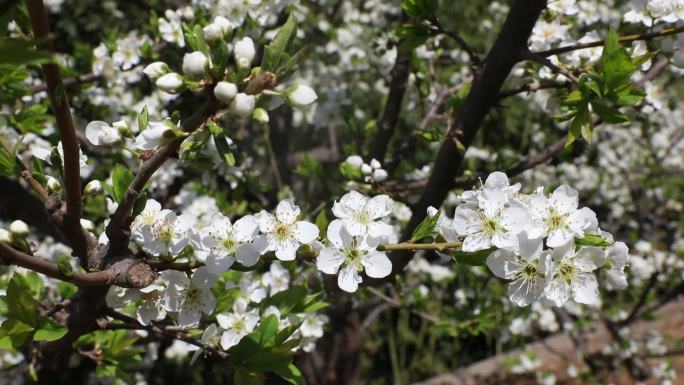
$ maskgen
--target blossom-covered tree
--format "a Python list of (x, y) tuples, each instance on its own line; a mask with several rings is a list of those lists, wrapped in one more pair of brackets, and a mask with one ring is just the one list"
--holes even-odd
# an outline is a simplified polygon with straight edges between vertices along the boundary
[[(500, 382), (673, 383), (684, 366), (681, 355), (682, 332), (653, 323), (682, 309), (684, 142), (679, 74), (683, 65), (684, 2), (677, 0), (515, 0), (506, 2), (414, 0), (388, 1), (222, 0), (103, 2), (25, 0), (8, 2), (0, 11), (5, 31), (0, 46), (0, 364), (4, 377), (15, 383), (174, 383), (297, 384), (456, 383), (469, 376), (468, 364), (509, 351), (495, 371)], [(548, 365), (535, 348), (553, 345), (558, 338), (569, 338), (573, 357), (563, 371)]]

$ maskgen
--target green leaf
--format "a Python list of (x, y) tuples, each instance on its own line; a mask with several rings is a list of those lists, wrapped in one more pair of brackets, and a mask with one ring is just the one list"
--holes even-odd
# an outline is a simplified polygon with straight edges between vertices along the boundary
[(288, 367), (282, 368), (278, 367), (273, 372), (285, 380), (294, 385), (306, 385), (305, 379), (300, 370), (296, 367), (294, 363), (289, 363)]
[(147, 191), (142, 191), (139, 195), (134, 204), (132, 212), (132, 217), (135, 217), (141, 213), (144, 209), (146, 205), (148, 199), (148, 195)]
[(605, 103), (601, 101), (593, 101), (591, 104), (593, 110), (601, 119), (607, 123), (614, 124), (621, 123), (629, 121), (629, 118), (618, 110), (609, 106)]
[(603, 248), (610, 246), (610, 243), (600, 235), (596, 234), (585, 234), (584, 238), (576, 238), (574, 243), (578, 246), (595, 246)]
[(14, 274), (7, 287), (5, 298), (8, 309), (8, 315), (13, 318), (15, 318), (25, 324), (33, 326), (37, 325), (37, 301), (32, 297), (30, 288), (25, 278), (19, 274)]
[(36, 50), (34, 46), (36, 44), (30, 40), (4, 39), (0, 41), (0, 64), (7, 64), (19, 65), (32, 64), (39, 64), (54, 61), (54, 56), (49, 52)]
[(317, 215), (314, 222), (318, 228), (320, 234), (325, 234), (329, 223), (329, 218), (328, 220), (327, 215), (325, 210), (320, 210), (320, 211)]
[(400, 41), (398, 47), (400, 52), (410, 52), (425, 42), (430, 36), (430, 29), (425, 25), (405, 24), (396, 29), (396, 34)]
[(270, 347), (274, 346), (275, 342), (275, 338), (278, 331), (278, 326), (279, 324), (277, 316), (272, 314), (265, 319), (261, 321), (257, 328), (251, 333), (256, 342), (260, 344), (263, 347)]
[(497, 249), (493, 247), (484, 250), (480, 250), (475, 252), (465, 252), (461, 250), (456, 250), (452, 252), (452, 256), (455, 258), (456, 262), (467, 265), (472, 266), (482, 266), (486, 264), (486, 258)]
[(34, 328), (16, 319), (9, 318), (4, 321), (0, 327), (0, 349), (3, 349), (17, 351), (27, 344), (32, 339)]
[(632, 58), (632, 62), (635, 68), (635, 69), (641, 67), (641, 65), (645, 63), (656, 55), (657, 55), (659, 51), (654, 51), (652, 52), (648, 52), (642, 55)]
[(275, 72), (282, 60), (283, 54), (286, 53), (293, 40), (296, 35), (297, 25), (297, 21), (294, 13), (291, 13), (283, 26), (279, 30), (270, 44), (265, 47), (263, 58), (261, 65), (262, 70), (271, 72)]
[(72, 277), (73, 275), (73, 268), (71, 264), (71, 258), (67, 255), (61, 255), (58, 259), (57, 265), (59, 270), (64, 276), (68, 277)]
[(429, 20), (434, 17), (438, 6), (438, 0), (402, 0), (401, 5), (402, 9), (410, 16), (419, 20)]
[(260, 385), (264, 383), (265, 379), (261, 374), (249, 371), (243, 368), (238, 367), (235, 371), (233, 378), (233, 383), (243, 385)]
[(148, 109), (146, 105), (144, 107), (138, 116), (139, 131), (144, 131), (148, 126), (149, 120)]
[(426, 216), (420, 224), (415, 229), (411, 238), (412, 242), (416, 242), (432, 234), (437, 223), (441, 213), (438, 211), (435, 215), (431, 216)]
[(601, 59), (602, 70), (604, 77), (604, 90), (608, 92), (617, 88), (626, 82), (629, 82), (629, 78), (636, 68), (629, 54), (619, 41), (616, 32), (611, 30), (606, 38)]
[(0, 144), (0, 176), (12, 176), (15, 174), (16, 160), (16, 155), (8, 152), (5, 148), (5, 144)]
[(354, 181), (359, 181), (363, 179), (363, 174), (360, 168), (353, 167), (353, 166), (345, 162), (342, 162), (339, 167), (341, 173), (346, 179)]
[(52, 341), (57, 340), (63, 337), (68, 331), (67, 327), (47, 317), (40, 317), (40, 321), (36, 331), (33, 337), (33, 341)]
[(128, 188), (134, 177), (131, 171), (127, 168), (121, 164), (117, 164), (114, 169), (112, 175), (113, 198), (114, 198), (116, 202), (121, 202)]
[(278, 292), (266, 300), (266, 304), (276, 306), (281, 312), (283, 316), (288, 314), (299, 304), (303, 303), (308, 291), (306, 287), (302, 286), (294, 286), (284, 291)]

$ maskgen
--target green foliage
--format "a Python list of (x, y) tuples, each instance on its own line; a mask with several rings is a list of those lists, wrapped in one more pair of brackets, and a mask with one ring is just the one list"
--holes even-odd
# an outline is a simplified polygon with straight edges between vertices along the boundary
[(0, 41), (0, 64), (22, 65), (31, 64), (39, 64), (53, 61), (54, 57), (51, 53), (43, 51), (39, 51), (35, 49), (35, 42), (30, 40), (4, 39)]
[(431, 216), (426, 216), (420, 224), (416, 228), (413, 233), (411, 237), (412, 242), (416, 242), (432, 234), (441, 214), (439, 211), (435, 215)]
[(286, 22), (279, 30), (270, 44), (265, 47), (261, 65), (261, 69), (269, 72), (278, 73), (279, 67), (283, 60), (296, 35), (297, 27), (297, 21), (295, 15), (291, 13)]
[(139, 131), (143, 131), (148, 127), (149, 119), (148, 109), (146, 105), (145, 105), (142, 110), (138, 116)]
[[(11, 148), (10, 152), (3, 141), (0, 145), (0, 176), (11, 176), (16, 175), (18, 165), (16, 161), (16, 152)], [(2, 141), (1, 137), (0, 141)]]
[(279, 324), (277, 315), (271, 315), (261, 321), (255, 330), (246, 336), (236, 345), (229, 350), (227, 359), (223, 363), (219, 364), (217, 370), (222, 371), (232, 371), (234, 383), (239, 384), (263, 384), (265, 380), (265, 373), (270, 372), (278, 375), (288, 382), (296, 385), (305, 383), (302, 375), (292, 362), (294, 354), (291, 349), (298, 344), (297, 340), (286, 340), (294, 333), (295, 328), (286, 328), (279, 332), (278, 328)]
[(461, 250), (456, 250), (452, 252), (452, 256), (455, 261), (461, 264), (472, 266), (485, 266), (487, 257), (497, 248), (491, 248), (487, 249), (481, 250), (474, 252), (465, 252)]
[(421, 20), (429, 20), (434, 18), (436, 12), (438, 7), (438, 1), (434, 0), (402, 0), (401, 5), (402, 9), (410, 16), (416, 19)]
[(38, 302), (34, 297), (39, 295), (42, 288), (41, 278), (35, 273), (25, 275), (14, 274), (8, 284), (5, 296), (2, 297), (3, 303), (7, 306), (5, 315), (7, 319), (0, 326), (0, 349), (18, 350), (31, 341), (52, 341), (63, 337), (68, 331), (66, 327), (45, 316), (40, 316), (38, 308)]
[(73, 344), (78, 348), (83, 349), (89, 348), (93, 351), (99, 351), (96, 372), (97, 377), (104, 378), (118, 378), (130, 383), (132, 379), (132, 377), (127, 369), (132, 365), (140, 362), (142, 350), (133, 346), (137, 342), (138, 337), (129, 337), (126, 330), (101, 330), (82, 336)]
[(425, 42), (431, 35), (430, 29), (428, 26), (420, 24), (404, 24), (397, 29), (396, 32), (397, 37), (400, 41), (398, 48), (402, 52), (410, 52)]
[(592, 116), (592, 112), (606, 123), (617, 124), (629, 121), (628, 117), (619, 110), (620, 107), (637, 105), (643, 98), (645, 94), (629, 79), (639, 66), (656, 54), (650, 53), (632, 59), (627, 51), (620, 43), (615, 31), (611, 31), (605, 41), (602, 55), (597, 72), (591, 72), (589, 77), (582, 75), (576, 84), (577, 89), (565, 96), (561, 102), (567, 113), (557, 119), (559, 120), (571, 120), (566, 145), (572, 144), (580, 136), (590, 143), (593, 136), (594, 124)]

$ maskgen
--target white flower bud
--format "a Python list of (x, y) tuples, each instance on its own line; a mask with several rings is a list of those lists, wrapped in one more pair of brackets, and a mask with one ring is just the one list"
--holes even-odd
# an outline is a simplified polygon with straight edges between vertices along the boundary
[(345, 163), (346, 163), (355, 168), (360, 168), (363, 164), (363, 160), (361, 156), (357, 155), (352, 155), (348, 157), (347, 157), (345, 161)]
[(101, 182), (97, 180), (93, 180), (89, 182), (88, 182), (84, 188), (84, 193), (87, 194), (97, 194), (101, 192), (102, 192), (103, 188)]
[(11, 243), (11, 233), (8, 231), (4, 229), (0, 229), (0, 242), (7, 243)]
[(184, 81), (181, 75), (172, 72), (164, 75), (157, 79), (155, 83), (158, 88), (163, 91), (171, 94), (178, 93), (181, 89), (183, 87)]
[(87, 231), (91, 231), (95, 229), (95, 226), (93, 222), (87, 219), (83, 219), (83, 217), (80, 221), (81, 227)]
[(252, 115), (253, 119), (260, 123), (261, 123), (265, 124), (269, 122), (269, 116), (266, 110), (262, 108), (256, 108), (253, 113)]
[(304, 85), (298, 85), (289, 88), (286, 92), (285, 95), (289, 103), (297, 107), (303, 107), (308, 105), (314, 102), (318, 98), (314, 90), (308, 86)]
[(49, 176), (47, 176), (47, 187), (50, 193), (51, 192), (56, 193), (60, 191), (61, 191), (61, 185), (59, 181), (53, 177)]
[(372, 173), (373, 170), (370, 165), (364, 163), (361, 167), (361, 170), (364, 175), (368, 175)]
[(154, 81), (169, 72), (170, 72), (170, 68), (166, 63), (162, 62), (154, 62), (144, 67), (143, 73), (149, 78)]
[(237, 115), (241, 117), (247, 117), (251, 115), (254, 109), (256, 101), (254, 95), (248, 95), (244, 93), (238, 93), (233, 100), (230, 105), (230, 111)]
[(100, 121), (91, 121), (86, 127), (85, 134), (88, 141), (97, 146), (110, 146), (118, 143), (122, 140), (120, 131), (104, 122)]
[(373, 169), (377, 169), (381, 168), (381, 164), (377, 159), (373, 158), (370, 163), (370, 165)]
[(9, 229), (9, 230), (13, 236), (23, 237), (27, 236), (29, 232), (29, 228), (27, 224), (24, 222), (20, 220), (15, 220), (10, 224)]
[(196, 51), (197, 52), (188, 53), (184, 55), (182, 67), (184, 74), (194, 77), (198, 78), (204, 76), (209, 66), (208, 59), (202, 52)]
[(236, 85), (229, 82), (222, 81), (217, 83), (214, 89), (214, 94), (217, 99), (224, 104), (229, 105), (233, 100), (238, 93), (238, 89)]
[(235, 43), (234, 50), (234, 55), (235, 61), (239, 68), (248, 68), (250, 65), (256, 54), (256, 50), (253, 42), (251, 38), (247, 37), (243, 37), (243, 38)]
[(374, 170), (373, 175), (373, 179), (377, 182), (381, 182), (386, 180), (388, 176), (387, 172), (383, 169), (379, 168), (379, 169)]
[(203, 34), (204, 38), (207, 43), (212, 44), (219, 40), (223, 36), (223, 32), (220, 26), (216, 23), (212, 23), (203, 28)]

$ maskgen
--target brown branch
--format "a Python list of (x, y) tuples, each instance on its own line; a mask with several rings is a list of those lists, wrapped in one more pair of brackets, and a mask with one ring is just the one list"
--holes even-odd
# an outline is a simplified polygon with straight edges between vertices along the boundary
[(562, 68), (555, 64), (549, 59), (545, 56), (534, 53), (530, 51), (526, 48), (521, 54), (523, 59), (532, 61), (542, 65), (550, 69), (550, 70), (558, 75), (562, 75), (569, 79), (575, 83), (579, 81), (576, 76), (566, 69)]
[[(63, 86), (65, 90), (67, 90), (79, 85), (96, 82), (102, 78), (101, 75), (91, 74), (78, 75), (72, 78), (68, 78), (63, 80)], [(42, 84), (34, 86), (31, 90), (31, 93), (34, 94), (48, 90), (47, 84)]]
[[(618, 38), (619, 42), (624, 43), (630, 43), (635, 41), (650, 40), (655, 38), (667, 36), (684, 32), (684, 25), (676, 28), (666, 28), (660, 31), (650, 33), (629, 35)], [(604, 41), (595, 41), (565, 46), (547, 50), (535, 52), (536, 55), (547, 57), (550, 56), (582, 49), (596, 47), (604, 45)]]
[[(517, 0), (512, 3), (509, 13), (499, 34), (473, 84), (454, 125), (450, 129), (436, 156), (433, 170), (423, 193), (419, 200), (412, 208), (413, 214), (402, 236), (403, 239), (408, 239), (416, 227), (426, 217), (426, 211), (429, 206), (439, 207), (454, 185), (455, 178), (459, 173), (466, 149), (472, 142), (484, 118), (497, 101), (500, 89), (513, 67), (520, 59), (520, 53), (527, 49), (527, 41), (538, 18), (546, 5), (546, 0)], [(410, 259), (410, 252), (396, 252), (391, 255), (393, 271), (389, 278), (401, 272)]]
[(398, 52), (394, 66), (391, 71), (391, 78), (389, 92), (385, 105), (383, 115), (374, 136), (370, 151), (368, 155), (369, 160), (373, 158), (383, 162), (390, 141), (397, 126), (410, 71), (410, 66), (411, 52)]
[[(45, 80), (53, 111), (62, 142), (64, 155), (64, 180), (66, 200), (65, 215), (62, 222), (68, 229), (64, 229), (63, 233), (74, 236), (67, 238), (75, 254), (82, 259), (86, 257), (88, 243), (81, 230), (80, 219), (82, 214), (81, 183), (80, 179), (79, 144), (75, 131), (68, 100), (58, 65), (53, 63), (44, 63), (42, 67)], [(55, 52), (54, 44), (50, 36), (47, 14), (42, 0), (25, 0), (30, 19), (35, 40), (42, 41), (37, 48), (50, 52)]]
[[(116, 242), (121, 242), (127, 244), (128, 237), (126, 236), (127, 222), (135, 202), (145, 185), (156, 171), (165, 163), (165, 161), (177, 153), (184, 138), (175, 138), (169, 143), (158, 149), (151, 158), (145, 161), (141, 166), (119, 205), (112, 217), (110, 222), (106, 229), (106, 233), (110, 240)], [(207, 119), (219, 110), (220, 104), (210, 95), (210, 99), (185, 121), (181, 128), (186, 132), (192, 132), (199, 128)]]
[(519, 87), (507, 90), (502, 90), (499, 94), (499, 99), (502, 99), (524, 93), (534, 92), (538, 90), (545, 89), (559, 89), (566, 88), (570, 87), (571, 83), (569, 82), (542, 82), (540, 83), (527, 83)]
[(5, 263), (22, 267), (45, 275), (54, 278), (83, 287), (105, 285), (114, 280), (114, 271), (105, 271), (85, 273), (74, 271), (72, 276), (63, 275), (56, 264), (44, 259), (26, 254), (20, 251), (14, 249), (4, 243), (0, 242), (0, 257)]

